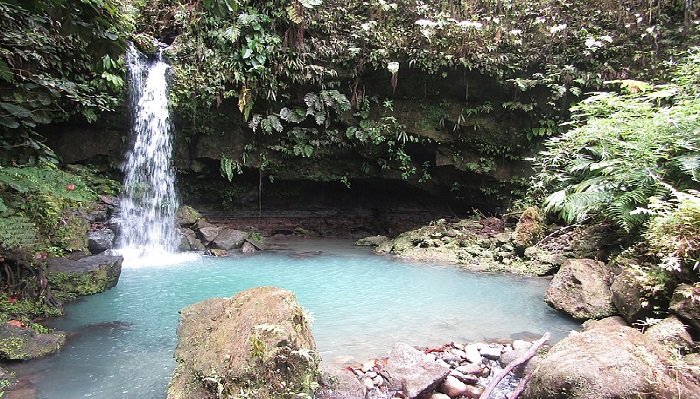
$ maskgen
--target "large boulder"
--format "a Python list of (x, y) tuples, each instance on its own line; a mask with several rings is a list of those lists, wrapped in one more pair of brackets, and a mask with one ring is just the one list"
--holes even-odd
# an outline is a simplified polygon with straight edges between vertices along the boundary
[(101, 254), (81, 258), (77, 260), (62, 258), (47, 258), (47, 279), (59, 298), (64, 299), (71, 299), (78, 296), (89, 295), (105, 291), (113, 287), (117, 284), (121, 271), (123, 256)]
[(451, 369), (443, 362), (438, 362), (434, 356), (422, 352), (405, 343), (396, 343), (391, 351), (384, 372), (388, 379), (389, 389), (401, 391), (408, 398), (415, 398), (429, 393), (435, 389), (445, 378), (450, 373)]
[(687, 321), (689, 325), (693, 327), (696, 331), (700, 332), (700, 283), (696, 283), (695, 285), (683, 284), (679, 285), (675, 290), (672, 296), (670, 306), (670, 310), (681, 318)]
[(615, 314), (616, 310), (612, 300), (612, 295), (609, 287), (610, 273), (604, 263), (589, 259), (570, 259), (565, 262), (552, 280), (544, 296), (544, 301), (552, 307), (562, 311), (580, 320), (604, 318)]
[(242, 231), (233, 229), (222, 229), (216, 237), (212, 240), (211, 244), (214, 248), (226, 250), (227, 251), (240, 248), (248, 237), (248, 234)]
[(173, 376), (168, 392), (168, 399), (222, 398), (228, 397), (275, 398), (296, 397), (297, 394), (310, 393), (317, 387), (319, 357), (316, 352), (316, 345), (303, 310), (291, 292), (275, 287), (258, 287), (241, 292), (228, 299), (210, 299), (182, 308), (178, 334), (178, 344), (174, 355), (178, 364)]
[(38, 333), (29, 327), (15, 325), (8, 322), (0, 324), (0, 359), (13, 360), (22, 360), (38, 358), (57, 352), (65, 344), (66, 336), (65, 332)]
[(700, 388), (672, 367), (672, 362), (662, 349), (636, 329), (627, 326), (618, 316), (597, 321), (585, 323), (583, 332), (575, 332), (553, 346), (545, 358), (541, 360), (533, 372), (524, 397), (530, 399), (636, 399), (641, 397), (648, 398), (700, 398)]
[(203, 220), (199, 220), (196, 224), (195, 229), (198, 236), (201, 240), (204, 245), (208, 245), (218, 236), (221, 231), (221, 228)]

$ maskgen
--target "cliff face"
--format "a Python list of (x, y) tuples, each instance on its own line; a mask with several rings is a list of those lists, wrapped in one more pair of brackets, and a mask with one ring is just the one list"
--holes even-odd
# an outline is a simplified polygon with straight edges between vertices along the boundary
[[(691, 44), (696, 34), (685, 22), (696, 11), (662, 4), (650, 11), (647, 2), (624, 3), (587, 1), (570, 4), (549, 2), (438, 1), (428, 5), (414, 0), (396, 2), (300, 1), (241, 2), (222, 8), (223, 2), (194, 3), (162, 0), (141, 8), (136, 39), (147, 50), (152, 36), (170, 44), (165, 53), (172, 66), (172, 106), (175, 137), (174, 165), (178, 170), (181, 190), (186, 200), (237, 207), (260, 206), (259, 195), (270, 205), (289, 204), (300, 198), (297, 190), (312, 181), (343, 198), (382, 196), (370, 188), (380, 185), (399, 198), (421, 198), (462, 211), (476, 208), (490, 213), (505, 208), (527, 190), (529, 167), (525, 159), (534, 154), (543, 138), (560, 133), (569, 106), (587, 91), (601, 89), (605, 80), (653, 77), (668, 52)], [(60, 134), (51, 133), (53, 146), (67, 162), (97, 161), (117, 165), (129, 129), (121, 111), (112, 118), (112, 128), (66, 125)]]

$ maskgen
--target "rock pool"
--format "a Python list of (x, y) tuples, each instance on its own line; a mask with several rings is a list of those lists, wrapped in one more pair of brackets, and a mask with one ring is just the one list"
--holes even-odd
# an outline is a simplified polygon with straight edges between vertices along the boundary
[(179, 308), (210, 297), (227, 297), (250, 287), (268, 285), (283, 287), (296, 293), (299, 301), (314, 317), (313, 331), (324, 362), (342, 365), (387, 355), (393, 344), (398, 341), (421, 346), (436, 346), (450, 341), (463, 342), (486, 339), (535, 338), (546, 331), (552, 332), (554, 342), (580, 325), (551, 309), (541, 299), (550, 280), (504, 275), (470, 273), (451, 265), (425, 264), (399, 261), (391, 257), (374, 255), (369, 249), (356, 247), (348, 240), (287, 241), (287, 248), (250, 255), (225, 258), (199, 258), (175, 264), (155, 266), (126, 264), (118, 285), (112, 289), (66, 306), (67, 315), (54, 323), (56, 328), (72, 332), (69, 342), (60, 354), (13, 367), (36, 382), (39, 398), (55, 399), (89, 397), (105, 399), (118, 398), (164, 398), (174, 365), (172, 355), (175, 347)]

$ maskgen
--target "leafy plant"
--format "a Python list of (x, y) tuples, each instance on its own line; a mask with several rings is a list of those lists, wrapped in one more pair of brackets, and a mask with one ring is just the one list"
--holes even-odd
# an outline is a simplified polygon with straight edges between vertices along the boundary
[[(597, 93), (572, 108), (573, 116), (572, 129), (561, 136), (549, 139), (535, 161), (539, 171), (535, 178), (535, 188), (548, 193), (544, 199), (547, 211), (556, 212), (567, 222), (580, 221), (588, 217), (609, 219), (628, 232), (641, 227), (650, 215), (636, 210), (646, 207), (652, 197), (665, 197), (669, 195), (668, 187), (680, 190), (697, 187), (698, 183), (693, 177), (696, 166), (695, 161), (700, 153), (700, 140), (696, 133), (700, 127), (700, 121), (697, 113), (700, 108), (697, 86), (660, 85), (656, 86), (646, 85), (644, 90), (629, 90), (629, 82), (624, 82), (623, 93)], [(675, 75), (678, 80), (688, 81), (687, 64), (697, 64), (700, 60), (695, 49), (686, 61), (685, 68), (678, 68)]]

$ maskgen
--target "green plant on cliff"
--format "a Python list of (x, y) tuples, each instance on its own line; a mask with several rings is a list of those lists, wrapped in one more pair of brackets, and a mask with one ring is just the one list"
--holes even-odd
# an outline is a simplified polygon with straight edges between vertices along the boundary
[(100, 113), (112, 110), (121, 102), (124, 68), (120, 57), (123, 50), (123, 37), (127, 31), (124, 22), (121, 2), (113, 0), (98, 1), (82, 0), (29, 0), (23, 1), (11, 0), (0, 3), (0, 41), (2, 45), (0, 52), (0, 164), (35, 162), (56, 162), (55, 156), (35, 130), (42, 125), (64, 121), (76, 115), (90, 122), (95, 121)]
[(695, 48), (675, 70), (673, 84), (655, 85), (629, 80), (609, 82), (621, 88), (619, 92), (597, 93), (573, 107), (572, 129), (561, 136), (547, 140), (545, 149), (535, 158), (539, 172), (534, 180), (537, 187), (547, 193), (544, 201), (548, 211), (557, 212), (566, 222), (577, 222), (589, 217), (609, 220), (628, 232), (640, 228), (649, 218), (649, 213), (642, 211), (653, 197), (669, 198), (669, 187), (678, 190), (696, 189), (700, 186), (697, 177), (700, 155), (700, 138), (697, 133), (700, 129), (698, 90), (700, 56)]

